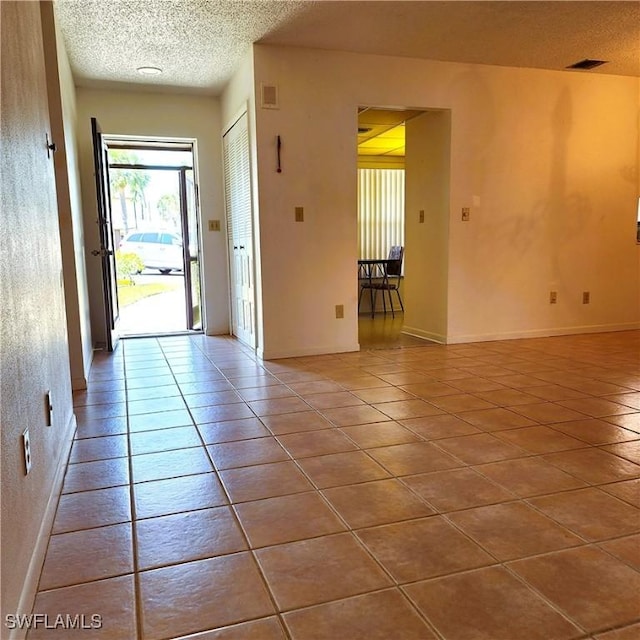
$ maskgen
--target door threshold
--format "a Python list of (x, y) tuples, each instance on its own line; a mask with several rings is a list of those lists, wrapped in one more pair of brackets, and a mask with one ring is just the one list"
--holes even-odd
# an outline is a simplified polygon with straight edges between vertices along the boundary
[(121, 340), (145, 338), (171, 337), (176, 336), (204, 335), (203, 330), (191, 330), (171, 331), (165, 332), (143, 333), (133, 333), (119, 336)]

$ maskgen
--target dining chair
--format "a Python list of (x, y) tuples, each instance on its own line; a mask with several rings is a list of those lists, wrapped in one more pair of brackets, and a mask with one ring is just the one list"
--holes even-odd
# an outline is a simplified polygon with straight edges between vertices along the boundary
[(392, 246), (388, 255), (387, 260), (384, 264), (382, 278), (378, 280), (370, 280), (361, 282), (358, 304), (359, 308), (361, 298), (364, 290), (372, 290), (372, 318), (375, 312), (375, 305), (378, 290), (382, 292), (383, 300), (383, 309), (385, 314), (387, 314), (385, 292), (389, 299), (389, 304), (393, 317), (395, 317), (395, 311), (393, 306), (392, 291), (395, 291), (402, 311), (404, 311), (403, 304), (399, 290), (401, 278), (404, 247), (400, 246)]

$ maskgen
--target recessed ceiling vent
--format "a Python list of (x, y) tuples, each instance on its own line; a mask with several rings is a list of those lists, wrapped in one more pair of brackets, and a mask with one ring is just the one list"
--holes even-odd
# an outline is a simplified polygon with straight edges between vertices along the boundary
[(568, 69), (572, 69), (589, 70), (607, 63), (608, 61), (599, 60), (593, 59), (584, 59), (584, 60), (577, 62), (566, 67)]

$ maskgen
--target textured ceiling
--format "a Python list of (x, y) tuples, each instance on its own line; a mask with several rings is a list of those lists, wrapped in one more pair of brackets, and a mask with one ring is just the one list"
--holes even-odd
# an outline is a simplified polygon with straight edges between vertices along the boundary
[[(164, 88), (219, 94), (251, 42), (258, 42), (462, 62), (536, 68), (560, 69), (585, 58), (605, 59), (609, 63), (588, 72), (640, 76), (640, 2), (559, 1), (555, 2), (503, 1), (406, 1), (188, 0), (55, 0), (54, 5), (77, 84), (93, 86), (135, 85), (139, 88)], [(135, 70), (141, 66), (155, 66), (164, 69), (161, 76), (142, 77)]]
[[(289, 0), (55, 0), (54, 5), (55, 15), (62, 32), (76, 83), (82, 86), (103, 86), (107, 83), (147, 85), (151, 88), (168, 87), (218, 94), (251, 44), (279, 25), (283, 26), (309, 3)], [(142, 66), (160, 67), (164, 72), (159, 76), (142, 76), (135, 70)]]
[(319, 7), (300, 15), (293, 24), (281, 26), (265, 36), (262, 42), (440, 60), (521, 67), (560, 69), (586, 58), (611, 61), (594, 72), (640, 76), (640, 2), (520, 1), (414, 1), (368, 2), (354, 1), (349, 2), (321, 2)]

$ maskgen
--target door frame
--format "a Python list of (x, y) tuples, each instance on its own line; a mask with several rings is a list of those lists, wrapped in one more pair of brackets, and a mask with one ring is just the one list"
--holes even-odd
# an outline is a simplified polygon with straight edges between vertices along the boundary
[[(107, 149), (143, 150), (172, 152), (179, 151), (189, 152), (191, 156), (191, 165), (157, 165), (140, 163), (132, 164), (110, 163), (107, 168), (116, 169), (163, 171), (175, 171), (178, 179), (178, 194), (180, 205), (180, 223), (183, 241), (183, 266), (185, 297), (186, 332), (204, 333), (205, 324), (205, 306), (202, 297), (202, 267), (203, 259), (201, 225), (199, 199), (196, 143), (196, 139), (169, 139), (111, 134), (102, 134)], [(195, 234), (198, 267), (197, 276), (200, 281), (200, 327), (194, 330), (193, 286), (191, 265), (194, 260), (189, 251), (188, 202), (186, 183), (186, 170), (193, 171), (196, 225)]]

